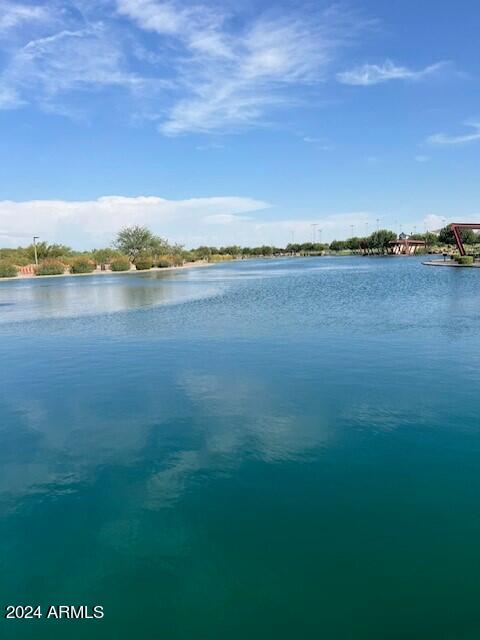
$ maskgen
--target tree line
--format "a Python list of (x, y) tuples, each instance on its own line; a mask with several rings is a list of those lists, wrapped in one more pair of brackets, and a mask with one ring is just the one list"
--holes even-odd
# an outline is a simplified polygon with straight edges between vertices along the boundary
[(67, 245), (50, 243), (43, 241), (23, 247), (0, 249), (0, 263), (7, 262), (18, 267), (29, 265), (37, 261), (41, 264), (62, 264), (69, 266), (88, 261), (93, 265), (107, 265), (122, 258), (127, 258), (131, 264), (135, 265), (151, 263), (152, 266), (168, 266), (201, 260), (214, 262), (222, 260), (243, 257), (266, 257), (276, 255), (320, 253), (328, 250), (329, 245), (316, 243), (291, 244), (286, 247), (277, 247), (270, 245), (243, 247), (239, 245), (215, 246), (204, 245), (189, 250), (177, 243), (173, 243), (153, 233), (146, 226), (128, 226), (120, 230), (111, 246), (87, 251), (76, 251)]
[[(379, 253), (387, 253), (391, 245), (391, 242), (397, 240), (397, 234), (390, 230), (384, 229), (379, 229), (368, 236), (360, 237), (355, 236), (342, 240), (335, 240), (330, 243), (329, 250), (334, 252), (349, 251), (359, 251), (367, 253), (371, 251)], [(449, 225), (440, 230), (438, 234), (429, 232), (412, 234), (408, 236), (408, 240), (417, 240), (425, 242), (425, 251), (442, 247), (446, 249), (456, 245), (454, 234)], [(473, 246), (480, 244), (480, 236), (470, 229), (462, 229), (460, 232), (464, 244)]]
[[(321, 255), (327, 253), (356, 252), (369, 253), (388, 253), (391, 242), (398, 238), (392, 230), (380, 229), (365, 237), (351, 237), (344, 240), (334, 240), (330, 243), (291, 243), (284, 247), (265, 245), (250, 247), (243, 247), (239, 245), (218, 246), (208, 246), (204, 245), (188, 250), (179, 244), (173, 243), (153, 233), (146, 227), (137, 225), (123, 228), (118, 233), (112, 246), (85, 251), (75, 251), (71, 247), (61, 244), (51, 244), (44, 241), (24, 247), (0, 249), (0, 274), (16, 274), (17, 268), (31, 264), (37, 259), (39, 265), (37, 273), (61, 273), (68, 269), (74, 273), (91, 272), (99, 265), (103, 268), (108, 265), (119, 270), (130, 269), (132, 264), (137, 268), (176, 266), (186, 262), (205, 261), (215, 262), (236, 258), (281, 256), (286, 255)], [(428, 233), (411, 235), (410, 239), (423, 240), (426, 245), (426, 250), (442, 247), (448, 248), (456, 244), (451, 228), (447, 225), (438, 234)], [(464, 244), (473, 246), (480, 244), (480, 237), (469, 229), (462, 229), (461, 233)]]

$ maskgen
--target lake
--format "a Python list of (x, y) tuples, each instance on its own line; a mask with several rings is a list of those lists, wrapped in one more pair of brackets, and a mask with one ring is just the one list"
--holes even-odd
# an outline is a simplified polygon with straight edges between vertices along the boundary
[(0, 282), (0, 603), (32, 605), (102, 605), (106, 616), (100, 620), (0, 620), (3, 639), (138, 638), (151, 640), (324, 638), (330, 640), (478, 639), (480, 635), (480, 271), (424, 267), (418, 258), (331, 257), (246, 261), (178, 271)]

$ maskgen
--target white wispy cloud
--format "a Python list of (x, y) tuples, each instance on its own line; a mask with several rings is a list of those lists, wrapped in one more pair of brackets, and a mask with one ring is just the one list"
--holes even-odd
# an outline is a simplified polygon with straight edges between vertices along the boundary
[(23, 105), (24, 103), (15, 90), (7, 86), (0, 86), (0, 109), (13, 109)]
[(480, 141), (480, 122), (469, 122), (465, 125), (473, 129), (469, 133), (458, 135), (451, 135), (443, 133), (438, 133), (430, 136), (427, 140), (428, 143), (436, 145), (460, 145), (478, 141)]
[[(74, 114), (75, 110), (92, 108), (109, 87), (120, 87), (135, 99), (129, 113), (135, 118), (147, 118), (157, 123), (160, 133), (170, 136), (193, 132), (222, 133), (269, 121), (272, 109), (301, 102), (306, 91), (324, 80), (338, 50), (364, 27), (361, 21), (346, 13), (333, 8), (322, 12), (304, 6), (288, 11), (279, 7), (253, 16), (240, 8), (212, 2), (196, 3), (191, 0), (106, 0), (99, 2), (76, 0), (73, 6), (60, 0), (50, 10), (9, 0), (0, 0), (4, 12), (0, 19), (0, 28), (15, 31), (16, 36), (6, 44), (0, 40), (3, 67), (0, 71), (0, 108), (14, 108), (33, 103), (43, 110)], [(80, 93), (95, 92), (95, 100), (82, 102)]]
[(117, 9), (119, 14), (132, 20), (142, 29), (165, 36), (173, 37), (180, 40), (191, 50), (201, 54), (216, 56), (230, 56), (231, 52), (225, 36), (222, 31), (222, 27), (225, 17), (220, 10), (216, 10), (211, 6), (198, 4), (193, 5), (175, 0), (164, 2), (153, 0), (117, 0)]
[[(135, 73), (128, 71), (123, 52), (117, 41), (107, 36), (105, 28), (101, 23), (77, 30), (63, 30), (52, 35), (31, 40), (12, 54), (6, 68), (0, 77), (0, 106), (8, 107), (20, 105), (32, 100), (44, 108), (61, 112), (64, 108), (62, 97), (76, 91), (88, 91), (96, 88), (110, 86), (120, 86), (133, 91), (139, 91), (147, 84), (146, 80)], [(1, 99), (2, 94), (6, 96), (5, 100)]]
[(333, 53), (341, 44), (345, 34), (340, 32), (339, 18), (331, 12), (303, 14), (299, 13), (279, 16), (267, 15), (261, 16), (239, 28), (233, 29), (229, 23), (229, 15), (205, 5), (187, 5), (175, 1), (159, 2), (152, 0), (117, 0), (118, 11), (142, 29), (171, 38), (183, 47), (184, 53), (177, 61), (178, 81), (185, 94), (169, 108), (167, 117), (160, 126), (160, 131), (166, 135), (241, 128), (259, 121), (268, 109), (292, 102), (283, 89), (288, 86), (308, 86), (323, 80)]
[[(369, 23), (358, 15), (336, 7), (323, 11), (308, 3), (294, 7), (278, 6), (253, 14), (232, 3), (188, 0), (76, 0), (72, 3), (61, 0), (40, 6), (9, 0), (0, 0), (0, 33), (15, 33), (15, 38), (0, 38), (0, 109), (12, 109), (33, 103), (45, 111), (69, 114), (94, 108), (102, 95), (130, 113), (133, 119), (149, 118), (163, 135), (174, 136), (189, 133), (225, 133), (272, 122), (272, 115), (279, 107), (296, 106), (318, 98), (318, 86), (331, 75), (340, 51), (365, 31)], [(347, 84), (368, 86), (396, 79), (418, 81), (439, 72), (450, 64), (442, 61), (417, 71), (388, 60), (381, 64), (366, 64), (337, 74), (337, 81)], [(130, 100), (116, 100), (111, 88), (121, 89)], [(96, 95), (91, 102), (81, 98), (86, 93)]]
[(25, 24), (35, 22), (47, 22), (51, 17), (51, 12), (45, 7), (32, 5), (22, 4), (8, 0), (0, 0), (0, 34)]
[(438, 72), (447, 66), (449, 63), (443, 61), (426, 67), (421, 70), (413, 70), (403, 66), (398, 66), (390, 60), (386, 60), (383, 64), (365, 64), (337, 74), (337, 80), (341, 83), (350, 85), (369, 86), (393, 80), (419, 81)]
[(336, 147), (330, 143), (323, 138), (319, 137), (305, 136), (301, 139), (308, 144), (314, 145), (316, 149), (323, 151), (333, 151)]

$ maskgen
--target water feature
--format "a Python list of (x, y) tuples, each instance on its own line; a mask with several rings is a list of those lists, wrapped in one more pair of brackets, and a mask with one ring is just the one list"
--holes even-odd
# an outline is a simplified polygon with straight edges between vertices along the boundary
[(0, 284), (0, 602), (7, 604), (104, 606), (103, 620), (1, 620), (2, 638), (82, 638), (249, 639), (263, 638), (401, 639), (478, 638), (480, 448), (480, 280), (478, 270), (425, 268), (417, 258), (344, 258), (247, 261), (175, 272), (6, 282)]

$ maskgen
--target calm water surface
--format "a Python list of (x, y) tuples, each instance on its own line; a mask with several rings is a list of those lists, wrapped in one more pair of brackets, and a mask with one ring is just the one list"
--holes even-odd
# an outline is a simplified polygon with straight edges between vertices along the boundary
[(0, 283), (0, 604), (103, 604), (106, 619), (91, 621), (0, 621), (1, 638), (31, 639), (99, 638), (157, 640), (303, 638), (334, 640), (478, 639), (480, 635), (480, 279), (479, 270), (426, 268), (415, 258), (315, 258), (251, 261), (176, 272)]

